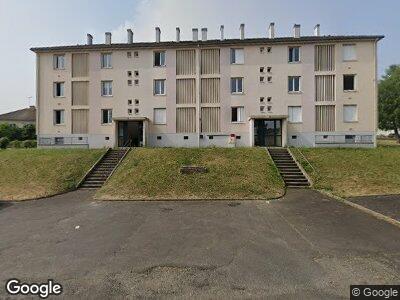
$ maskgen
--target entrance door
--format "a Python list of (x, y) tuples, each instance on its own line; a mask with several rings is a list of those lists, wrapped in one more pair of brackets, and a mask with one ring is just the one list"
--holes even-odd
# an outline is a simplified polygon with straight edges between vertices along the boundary
[(118, 147), (139, 147), (143, 146), (143, 122), (141, 121), (119, 121), (118, 124)]
[(281, 120), (268, 120), (263, 119), (259, 120), (254, 120), (254, 136), (255, 146), (271, 146), (282, 147), (282, 124)]

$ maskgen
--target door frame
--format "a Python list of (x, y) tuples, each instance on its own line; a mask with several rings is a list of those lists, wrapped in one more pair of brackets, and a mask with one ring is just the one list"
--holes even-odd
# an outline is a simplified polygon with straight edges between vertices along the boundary
[[(116, 137), (115, 142), (115, 146), (119, 148), (120, 147), (141, 147), (145, 146), (146, 141), (145, 137), (146, 123), (144, 120), (119, 120), (117, 121), (116, 122), (116, 131), (115, 135)], [(138, 123), (139, 129), (138, 141), (138, 145), (134, 145), (130, 144), (125, 146), (128, 137), (126, 136), (127, 132), (125, 132), (123, 136), (120, 136), (120, 126), (124, 126), (124, 130), (128, 130), (128, 123), (134, 123), (132, 122)], [(123, 144), (121, 144), (121, 137), (123, 140)], [(142, 131), (141, 133), (140, 135), (140, 131)]]
[(255, 136), (255, 122), (258, 120), (280, 120), (281, 122), (281, 146), (278, 147), (286, 147), (287, 145), (287, 115), (271, 116), (266, 116), (258, 115), (256, 116), (250, 116), (249, 119), (249, 146), (253, 147), (256, 145)]

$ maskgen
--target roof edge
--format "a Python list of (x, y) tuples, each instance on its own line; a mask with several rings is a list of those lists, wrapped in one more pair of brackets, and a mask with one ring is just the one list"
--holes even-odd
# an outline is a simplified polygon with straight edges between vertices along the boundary
[(178, 48), (208, 46), (214, 46), (218, 45), (222, 46), (237, 45), (251, 45), (264, 44), (305, 43), (330, 42), (335, 42), (355, 40), (369, 41), (378, 41), (384, 38), (384, 35), (358, 35), (334, 36), (328, 35), (330, 36), (303, 36), (299, 38), (290, 37), (262, 38), (248, 38), (243, 40), (239, 39), (226, 39), (224, 40), (216, 39), (204, 41), (183, 41), (177, 42), (173, 41), (155, 42), (143, 42), (129, 43), (96, 44), (88, 45), (84, 44), (80, 45), (48, 46), (50, 47), (33, 47), (29, 49), (35, 53), (57, 51), (69, 51), (80, 50), (93, 51), (101, 49), (124, 49), (147, 48)]

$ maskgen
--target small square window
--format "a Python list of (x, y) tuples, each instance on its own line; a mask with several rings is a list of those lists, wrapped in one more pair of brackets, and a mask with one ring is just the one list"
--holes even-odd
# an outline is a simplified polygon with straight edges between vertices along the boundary
[(128, 109), (128, 114), (132, 114), (132, 109)]
[(139, 52), (138, 51), (134, 51), (134, 57), (137, 57), (135, 58), (139, 57)]
[(260, 97), (260, 103), (264, 103), (264, 99), (266, 99), (264, 97)]
[(138, 114), (139, 113), (139, 109), (137, 108), (134, 109), (135, 114)]
[(297, 135), (292, 135), (292, 137), (290, 138), (294, 139), (292, 140), (297, 139)]
[(270, 73), (271, 73), (272, 69), (272, 67), (267, 67), (267, 72)]
[(132, 80), (127, 80), (128, 86), (131, 86), (132, 84)]
[(211, 140), (214, 138), (211, 134), (208, 138)]
[(323, 135), (324, 140), (325, 139), (328, 139), (328, 135)]
[(130, 77), (132, 76), (132, 71), (127, 71), (127, 76)]
[(241, 136), (236, 136), (237, 141), (238, 140), (241, 139)]
[(78, 137), (79, 142), (80, 141), (83, 140), (83, 137)]
[(199, 136), (201, 140), (202, 138), (203, 140), (204, 136), (202, 134)]
[(134, 83), (136, 86), (139, 85), (139, 81), (140, 80), (136, 79), (135, 78)]
[(343, 75), (343, 87), (344, 91), (354, 91), (355, 89), (355, 75)]
[(132, 105), (132, 100), (130, 98), (128, 101), (128, 105)]
[(264, 112), (264, 108), (266, 108), (264, 106), (260, 106), (260, 112)]
[(127, 52), (127, 57), (130, 58), (132, 57), (132, 53), (131, 52)]
[(105, 140), (108, 140), (111, 139), (107, 136), (106, 138), (105, 136)]
[(138, 77), (139, 76), (139, 72), (140, 71), (136, 70), (134, 72), (135, 77)]
[(264, 47), (260, 47), (259, 49), (260, 53), (264, 53), (265, 48)]
[(139, 100), (137, 99), (135, 99), (135, 105), (139, 105)]
[(272, 82), (272, 78), (273, 77), (269, 76), (268, 75), (267, 80), (270, 84)]
[(55, 143), (56, 145), (60, 145), (64, 144), (64, 137), (55, 137)]
[(272, 49), (271, 47), (267, 47), (267, 52), (270, 53), (271, 53)]
[(183, 136), (184, 140), (188, 140), (188, 136), (184, 136), (184, 138)]
[(270, 112), (271, 112), (272, 108), (272, 106), (267, 106), (267, 111)]
[(157, 136), (157, 140), (161, 140), (163, 138), (161, 136)]
[(267, 97), (267, 102), (271, 102), (272, 98), (273, 97)]
[(260, 67), (260, 73), (264, 73), (264, 67)]
[(259, 79), (260, 83), (264, 83), (265, 81), (264, 82), (264, 78), (262, 75)]

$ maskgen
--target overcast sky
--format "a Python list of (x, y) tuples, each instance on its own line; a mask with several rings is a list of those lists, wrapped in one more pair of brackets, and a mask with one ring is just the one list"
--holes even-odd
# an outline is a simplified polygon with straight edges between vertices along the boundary
[(266, 28), (270, 22), (276, 22), (277, 36), (289, 36), (294, 23), (302, 24), (302, 35), (312, 35), (313, 26), (320, 22), (322, 35), (355, 34), (382, 34), (387, 37), (379, 45), (379, 73), (382, 74), (385, 68), (392, 64), (400, 64), (400, 19), (398, 15), (400, 8), (400, 0), (300, 0), (199, 0), (195, 1), (187, 0), (71, 0), (65, 1), (43, 0), (0, 0), (0, 56), (2, 60), (0, 71), (0, 113), (6, 112), (28, 106), (28, 97), (32, 96), (31, 104), (35, 103), (35, 55), (29, 51), (29, 47), (40, 46), (79, 44), (85, 43), (87, 33), (93, 33), (95, 43), (104, 43), (104, 32), (109, 31), (113, 32), (113, 42), (126, 42), (126, 28), (133, 28), (135, 41), (154, 41), (154, 26), (161, 26), (162, 40), (172, 40), (175, 36), (175, 27), (181, 27), (182, 39), (189, 39), (192, 27), (208, 27), (209, 38), (218, 38), (220, 24), (225, 24), (226, 38), (239, 37), (239, 23), (245, 23), (246, 37), (259, 37), (266, 36)]

